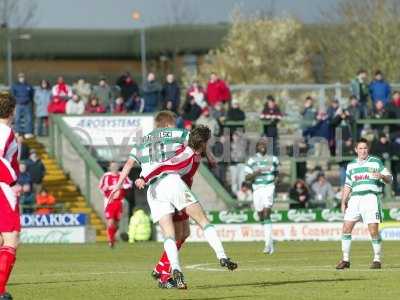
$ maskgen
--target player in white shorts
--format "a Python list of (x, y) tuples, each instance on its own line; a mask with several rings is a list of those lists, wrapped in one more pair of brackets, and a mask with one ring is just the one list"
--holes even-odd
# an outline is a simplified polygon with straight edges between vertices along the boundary
[(382, 213), (380, 199), (384, 184), (390, 184), (393, 179), (391, 174), (384, 166), (382, 162), (379, 158), (369, 155), (369, 150), (368, 141), (364, 139), (360, 139), (355, 146), (355, 151), (358, 157), (347, 165), (346, 174), (346, 179), (342, 194), (342, 198), (341, 209), (344, 214), (344, 219), (342, 241), (342, 247), (343, 257), (336, 267), (336, 269), (343, 269), (350, 268), (350, 262), (351, 236), (353, 228), (358, 221), (363, 221), (368, 227), (372, 242), (374, 257), (370, 269), (381, 269), (381, 238), (379, 234), (379, 225), (382, 221)]
[(152, 218), (154, 223), (158, 222), (165, 238), (164, 247), (171, 265), (172, 274), (178, 289), (185, 289), (186, 285), (179, 262), (178, 250), (175, 239), (175, 231), (173, 217), (175, 210), (179, 211), (185, 209), (186, 213), (202, 228), (206, 239), (216, 254), (221, 266), (233, 270), (237, 268), (237, 264), (233, 262), (226, 256), (225, 251), (215, 229), (210, 223), (200, 204), (187, 186), (182, 180), (179, 174), (179, 170), (189, 167), (193, 161), (194, 151), (189, 154), (185, 153), (185, 142), (191, 143), (190, 138), (187, 142), (188, 131), (181, 129), (175, 128), (175, 117), (173, 113), (166, 111), (162, 111), (157, 114), (155, 118), (156, 129), (147, 135), (132, 149), (130, 156), (121, 173), (120, 179), (110, 197), (119, 190), (124, 179), (135, 164), (139, 164), (142, 170), (140, 178), (135, 181), (135, 185), (140, 189), (148, 185), (147, 200), (150, 207)]
[(278, 173), (279, 159), (275, 156), (267, 154), (267, 141), (264, 137), (256, 144), (256, 154), (247, 161), (246, 170), (246, 180), (251, 181), (252, 183), (254, 208), (257, 212), (264, 229), (265, 235), (265, 244), (264, 253), (272, 254), (274, 251), (272, 236), (272, 225), (270, 217), (272, 207), (274, 202), (275, 188), (275, 183)]

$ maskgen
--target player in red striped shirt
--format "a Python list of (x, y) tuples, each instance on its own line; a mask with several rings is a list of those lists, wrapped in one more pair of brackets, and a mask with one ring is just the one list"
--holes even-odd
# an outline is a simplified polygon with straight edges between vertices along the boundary
[[(186, 183), (189, 188), (191, 188), (193, 183), (193, 178), (198, 169), (203, 155), (206, 155), (206, 147), (211, 133), (209, 128), (205, 126), (199, 126), (191, 131), (189, 141), (197, 140), (197, 148), (193, 149), (192, 147), (186, 146), (182, 154), (187, 156), (190, 162), (186, 168), (179, 170), (182, 180)], [(159, 280), (159, 288), (173, 288), (174, 284), (170, 281), (171, 275), (171, 266), (166, 252), (164, 251), (159, 261), (156, 265), (152, 273), (152, 277)], [(185, 241), (190, 235), (190, 230), (189, 217), (184, 210), (182, 211), (176, 211), (173, 217), (174, 226), (175, 226), (176, 241), (178, 250), (180, 249)], [(213, 158), (208, 153), (207, 158), (212, 165)]]
[(104, 205), (105, 217), (107, 220), (107, 232), (109, 245), (112, 249), (115, 244), (115, 236), (119, 226), (119, 222), (122, 216), (123, 208), (123, 199), (125, 198), (127, 190), (132, 187), (132, 182), (127, 176), (124, 180), (122, 187), (113, 197), (112, 201), (108, 202), (108, 199), (112, 191), (118, 182), (120, 175), (119, 168), (119, 164), (116, 162), (110, 162), (109, 168), (109, 172), (106, 172), (102, 177), (99, 184), (99, 188), (104, 196)]
[(14, 133), (11, 127), (15, 106), (15, 100), (9, 93), (5, 92), (0, 93), (0, 300), (9, 300), (13, 298), (6, 290), (6, 285), (14, 265), (16, 257), (16, 250), (18, 246), (19, 237), (19, 233), (21, 229), (18, 200), (16, 196), (17, 192), (14, 187), (16, 182), (19, 170), (18, 161), (18, 145), (16, 141)]

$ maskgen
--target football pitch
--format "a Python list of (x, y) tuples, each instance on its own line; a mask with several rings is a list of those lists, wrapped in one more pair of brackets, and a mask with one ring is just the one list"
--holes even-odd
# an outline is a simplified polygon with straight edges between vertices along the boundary
[(370, 242), (352, 242), (352, 269), (343, 271), (336, 271), (334, 267), (340, 257), (340, 242), (281, 242), (276, 244), (277, 252), (270, 256), (262, 253), (263, 243), (225, 243), (226, 250), (239, 264), (239, 270), (232, 272), (221, 269), (214, 258), (214, 254), (205, 243), (186, 243), (181, 252), (181, 261), (189, 290), (160, 290), (149, 275), (160, 254), (162, 243), (152, 242), (131, 244), (121, 243), (113, 251), (104, 244), (72, 245), (22, 245), (19, 250), (17, 263), (9, 284), (9, 290), (16, 300), (23, 299), (33, 300), (38, 299), (170, 299), (193, 300), (208, 299), (212, 300), (227, 299), (336, 299), (400, 299), (400, 242), (383, 242), (384, 256), (382, 270), (368, 270), (372, 253)]

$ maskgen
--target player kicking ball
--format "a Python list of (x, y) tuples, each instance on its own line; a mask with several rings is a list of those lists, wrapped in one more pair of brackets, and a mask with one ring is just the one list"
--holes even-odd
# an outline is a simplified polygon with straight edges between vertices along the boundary
[(346, 174), (346, 179), (342, 194), (341, 209), (344, 214), (344, 219), (342, 241), (342, 247), (343, 257), (336, 267), (336, 269), (343, 269), (350, 268), (350, 254), (352, 235), (352, 231), (356, 223), (361, 220), (367, 225), (371, 238), (374, 255), (373, 261), (370, 267), (372, 269), (381, 269), (381, 238), (379, 232), (379, 225), (382, 221), (382, 215), (380, 199), (382, 195), (382, 188), (384, 184), (390, 184), (393, 180), (392, 176), (384, 166), (380, 159), (369, 155), (369, 150), (368, 141), (362, 138), (356, 143), (355, 150), (358, 157), (347, 165)]
[(256, 154), (247, 161), (245, 172), (247, 173), (246, 180), (252, 182), (253, 192), (253, 197), (254, 209), (257, 211), (260, 221), (264, 228), (265, 236), (265, 247), (263, 252), (267, 254), (272, 254), (274, 250), (272, 235), (271, 210), (274, 202), (275, 188), (275, 183), (278, 173), (279, 160), (276, 156), (267, 154), (267, 139), (263, 138), (256, 144)]
[(132, 187), (132, 183), (130, 179), (126, 177), (119, 192), (114, 194), (113, 198), (109, 203), (108, 198), (110, 194), (118, 182), (120, 175), (119, 168), (119, 164), (116, 162), (110, 162), (109, 167), (109, 172), (106, 172), (102, 177), (99, 184), (99, 188), (104, 196), (104, 207), (105, 217), (107, 221), (107, 234), (109, 247), (113, 249), (116, 241), (115, 236), (117, 232), (119, 227), (119, 223), (122, 216), (123, 210), (123, 201), (126, 195), (127, 190)]
[(0, 93), (0, 300), (12, 300), (12, 295), (6, 292), (6, 286), (15, 263), (16, 257), (16, 252), (19, 242), (19, 233), (21, 229), (20, 222), (19, 207), (15, 185), (17, 178), (19, 169), (18, 162), (18, 147), (13, 130), (11, 128), (12, 121), (16, 104), (14, 98), (8, 93)]
[(146, 136), (133, 148), (129, 158), (122, 171), (120, 179), (115, 190), (111, 193), (110, 197), (119, 190), (125, 177), (136, 163), (140, 165), (142, 169), (140, 178), (135, 181), (135, 185), (139, 188), (144, 188), (148, 183), (147, 199), (154, 224), (158, 222), (164, 236), (164, 247), (171, 265), (172, 275), (178, 289), (187, 289), (179, 261), (179, 256), (176, 242), (175, 227), (173, 221), (173, 214), (177, 211), (185, 210), (188, 216), (192, 218), (203, 229), (205, 238), (216, 254), (221, 266), (233, 270), (237, 268), (237, 264), (231, 261), (227, 256), (215, 229), (210, 223), (198, 201), (179, 175), (179, 170), (189, 167), (193, 160), (194, 153), (189, 155), (184, 152), (188, 134), (186, 130), (175, 128), (175, 115), (166, 111), (157, 114), (155, 118), (156, 129)]
[[(203, 155), (207, 157), (210, 165), (212, 165), (214, 159), (207, 152), (207, 143), (211, 136), (211, 132), (208, 127), (200, 125), (190, 132), (189, 144), (185, 147), (184, 153), (192, 157), (192, 162), (189, 167), (180, 170), (179, 173), (182, 179), (189, 188), (191, 188), (193, 183), (193, 178), (198, 169)], [(159, 287), (168, 289), (176, 287), (175, 281), (171, 277), (171, 266), (166, 252), (164, 251), (159, 261), (152, 272), (152, 277), (158, 281)], [(189, 217), (184, 210), (182, 211), (175, 211), (173, 218), (178, 251), (180, 249), (185, 241), (190, 235), (190, 230)]]

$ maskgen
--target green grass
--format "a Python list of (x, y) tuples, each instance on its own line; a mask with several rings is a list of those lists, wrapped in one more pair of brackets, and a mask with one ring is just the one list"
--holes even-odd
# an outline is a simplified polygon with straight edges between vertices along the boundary
[(225, 243), (230, 256), (236, 259), (240, 265), (238, 271), (232, 272), (220, 270), (210, 249), (204, 243), (191, 243), (184, 246), (181, 259), (189, 289), (185, 291), (179, 290), (159, 290), (150, 276), (150, 272), (161, 251), (161, 243), (150, 242), (131, 245), (119, 244), (116, 249), (110, 251), (105, 244), (79, 245), (22, 245), (19, 250), (17, 263), (9, 284), (9, 290), (16, 299), (141, 299), (184, 299), (189, 300), (216, 299), (336, 299), (400, 299), (399, 281), (400, 277), (400, 244), (395, 242), (384, 242), (385, 258), (382, 270), (368, 270), (371, 259), (371, 244), (367, 242), (353, 242), (352, 269), (344, 271), (335, 271), (334, 267), (340, 257), (340, 243), (328, 242), (284, 242), (277, 244), (277, 253), (271, 256), (266, 256), (261, 253), (262, 243)]

